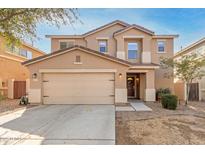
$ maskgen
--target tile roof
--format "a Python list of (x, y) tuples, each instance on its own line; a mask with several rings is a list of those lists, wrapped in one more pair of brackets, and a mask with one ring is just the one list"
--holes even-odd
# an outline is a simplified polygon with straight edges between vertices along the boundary
[(177, 52), (174, 56), (174, 58), (179, 57), (181, 55), (182, 55), (188, 51), (186, 50), (190, 50), (189, 49), (198, 45), (204, 42), (205, 42), (205, 37), (204, 37), (199, 40), (195, 42), (181, 50)]
[(64, 53), (75, 50), (76, 49), (86, 50), (91, 53), (96, 54), (105, 58), (107, 58), (111, 60), (117, 61), (117, 62), (125, 64), (129, 66), (160, 66), (157, 64), (152, 63), (150, 64), (134, 63), (121, 59), (118, 58), (110, 55), (99, 52), (100, 51), (92, 50), (92, 49), (77, 45), (75, 45), (75, 46), (67, 48), (53, 52), (49, 54), (44, 55), (39, 57), (37, 57), (33, 59), (28, 60), (22, 63), (24, 65), (28, 65), (32, 63), (34, 63), (40, 60), (41, 61), (52, 56), (59, 55), (57, 54)]
[(154, 35), (154, 32), (144, 27), (134, 24), (129, 26), (128, 26), (122, 29), (115, 32), (114, 35), (116, 35), (121, 32), (125, 31), (131, 28), (134, 28), (139, 29), (143, 31), (152, 35)]
[(126, 26), (126, 27), (131, 25), (129, 25), (129, 24), (124, 22), (120, 20), (117, 20), (113, 21), (109, 23), (104, 25), (92, 30), (87, 32), (81, 35), (85, 36), (90, 34), (94, 32), (104, 28), (110, 25), (117, 23), (119, 23)]

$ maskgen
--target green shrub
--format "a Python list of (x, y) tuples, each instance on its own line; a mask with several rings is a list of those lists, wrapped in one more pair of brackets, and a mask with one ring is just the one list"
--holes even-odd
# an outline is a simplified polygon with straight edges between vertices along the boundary
[(0, 92), (0, 101), (5, 99), (7, 97), (3, 96)]
[(171, 94), (171, 90), (168, 88), (159, 88), (161, 89), (157, 89), (156, 92), (156, 97), (158, 101), (159, 99), (159, 97), (160, 99), (162, 95), (167, 94)]
[(162, 102), (161, 100), (162, 106), (164, 108), (174, 110), (177, 108), (177, 96), (175, 95), (167, 94), (163, 94), (161, 98)]

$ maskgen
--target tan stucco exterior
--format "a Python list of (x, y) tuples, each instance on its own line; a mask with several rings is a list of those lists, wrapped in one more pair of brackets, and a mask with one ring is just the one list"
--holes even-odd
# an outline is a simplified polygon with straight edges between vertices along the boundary
[[(115, 74), (115, 94), (117, 98), (120, 97), (122, 98), (115, 103), (126, 103), (128, 98), (124, 99), (126, 92), (125, 94), (127, 87), (126, 82), (126, 73), (129, 72), (129, 66), (115, 62), (105, 58), (82, 51), (78, 49), (76, 49), (71, 51), (63, 53), (64, 54), (59, 55), (34, 63), (27, 66), (30, 71), (30, 79), (31, 77), (30, 85), (30, 89), (36, 91), (41, 91), (42, 87), (43, 74), (45, 73), (45, 69), (46, 70), (53, 70), (48, 72), (51, 73), (74, 73), (70, 71), (67, 70), (75, 70), (75, 72), (78, 72), (83, 73), (81, 70), (83, 69), (86, 73), (90, 71), (85, 71), (88, 70), (93, 70), (91, 71), (90, 72), (98, 72), (101, 70), (105, 70), (105, 72), (107, 72), (106, 70), (111, 70), (109, 69), (115, 70), (117, 71), (113, 71)], [(154, 89), (155, 85), (154, 81), (155, 79), (154, 74), (154, 70), (146, 70), (146, 75), (148, 79), (146, 79), (146, 82), (144, 87), (142, 86), (141, 88), (142, 94), (142, 98), (144, 101), (144, 95), (146, 94), (145, 89)], [(75, 64), (75, 57), (77, 56), (80, 55), (81, 57), (82, 63), (80, 64)], [(36, 95), (40, 94), (41, 96), (36, 96), (36, 98), (41, 98), (41, 103), (42, 101), (42, 92), (40, 92)], [(33, 74), (36, 73), (37, 75), (37, 79), (32, 79), (32, 74)], [(126, 102), (122, 102), (121, 99), (126, 100)], [(143, 78), (145, 80), (142, 76), (142, 84), (144, 83)], [(121, 78), (118, 74), (122, 74)], [(148, 91), (146, 95), (149, 95)], [(62, 71), (57, 71), (59, 70), (64, 70)], [(41, 70), (44, 70), (42, 73)], [(56, 89), (57, 91), (60, 89)], [(122, 92), (125, 91), (124, 93)]]
[[(27, 68), (21, 64), (23, 62), (27, 60), (25, 57), (14, 54), (8, 51), (5, 40), (1, 37), (0, 40), (0, 80), (0, 92), (7, 96), (8, 92), (8, 90), (12, 92), (13, 89), (11, 88), (10, 89), (7, 87), (11, 87), (8, 85), (8, 80), (11, 80), (24, 81), (29, 78), (29, 72)], [(45, 54), (41, 51), (31, 46), (24, 43), (19, 47), (28, 50), (32, 52), (32, 56), (33, 58), (41, 56)]]
[[(112, 69), (117, 69), (117, 74), (122, 73), (122, 77), (119, 79), (116, 75), (115, 80), (116, 78), (115, 87), (118, 88), (126, 88), (126, 82), (121, 82), (121, 80), (125, 80), (126, 78), (126, 74), (125, 74), (129, 67), (121, 64), (118, 64), (109, 60), (101, 58), (96, 58), (96, 56), (91, 54), (86, 53), (82, 51), (81, 51), (78, 50), (63, 54), (59, 56), (54, 57), (31, 65), (28, 65), (28, 69), (30, 70), (30, 75), (34, 74), (32, 73), (37, 73), (38, 77), (38, 81), (41, 81), (41, 73), (39, 73), (39, 69), (85, 69), (109, 69), (114, 68)], [(31, 83), (31, 88), (37, 89), (40, 88), (41, 82), (37, 82), (32, 80)], [(81, 56), (82, 64), (75, 64), (75, 58), (78, 54), (79, 55)]]
[[(155, 101), (155, 95), (156, 89), (161, 88), (169, 88), (174, 92), (173, 78), (168, 79), (164, 77), (164, 71), (157, 66), (160, 62), (160, 57), (173, 57), (173, 40), (177, 35), (156, 35), (151, 31), (139, 26), (126, 24), (118, 21), (112, 23), (87, 33), (80, 35), (73, 36), (59, 35), (50, 35), (51, 41), (51, 53), (57, 53), (60, 51), (59, 48), (60, 41), (74, 41), (74, 44), (80, 46), (97, 51), (99, 51), (99, 40), (106, 40), (108, 44), (107, 47), (109, 51), (105, 54), (110, 56), (114, 58), (121, 59), (125, 61), (130, 62), (129, 65), (123, 64), (88, 52), (84, 51), (77, 47), (76, 47), (71, 51), (61, 54), (54, 56), (50, 55), (46, 58), (42, 57), (42, 59), (31, 62), (25, 63), (30, 71), (30, 78), (32, 78), (32, 74), (37, 73), (38, 78), (34, 80), (31, 79), (31, 92), (33, 89), (32, 97), (36, 95), (35, 99), (38, 98), (38, 103), (42, 103), (42, 78), (43, 72), (39, 72), (40, 69), (65, 70), (65, 72), (60, 73), (69, 73), (70, 69), (75, 69), (76, 71), (84, 69), (93, 70), (105, 70), (109, 69), (116, 70), (115, 75), (115, 103), (127, 103), (127, 73), (139, 74), (140, 78), (140, 99), (147, 101)], [(137, 42), (139, 47), (139, 55), (138, 59), (130, 61), (127, 56), (128, 52), (127, 46), (128, 42)], [(157, 48), (157, 41), (161, 40), (165, 41), (165, 53), (158, 53)], [(75, 64), (75, 60), (76, 56), (81, 56), (82, 63)], [(121, 74), (121, 77), (118, 75)], [(36, 100), (32, 101), (35, 102)]]
[[(182, 56), (190, 54), (197, 53), (201, 55), (204, 55), (205, 53), (205, 38), (203, 38), (199, 40), (198, 41), (193, 43), (180, 51), (177, 52), (174, 57), (175, 60), (179, 60)], [(184, 100), (186, 95), (186, 87), (183, 81), (179, 80), (180, 79), (175, 78), (174, 83), (175, 90), (175, 94), (182, 100)], [(199, 85), (199, 99), (200, 101), (205, 100), (205, 77), (202, 77), (202, 79), (197, 81), (193, 81), (193, 83), (198, 83)], [(205, 70), (205, 68), (201, 68), (204, 70)]]

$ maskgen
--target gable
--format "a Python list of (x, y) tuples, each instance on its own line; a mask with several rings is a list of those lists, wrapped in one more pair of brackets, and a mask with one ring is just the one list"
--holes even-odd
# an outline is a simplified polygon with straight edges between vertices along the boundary
[[(103, 57), (82, 51), (78, 49), (76, 49), (69, 52), (64, 53), (60, 55), (52, 57), (52, 58), (45, 59), (41, 61), (28, 65), (28, 68), (32, 68), (39, 69), (39, 68), (44, 69), (81, 69), (79, 68), (88, 69), (95, 69), (99, 68), (103, 69), (116, 68), (127, 68), (130, 66), (127, 66), (118, 62), (112, 61)], [(76, 63), (75, 60), (76, 60), (76, 56), (80, 56), (81, 61), (80, 63)]]
[(204, 54), (205, 52), (205, 38), (201, 39), (198, 41), (194, 43), (193, 43), (182, 50), (176, 53), (174, 57), (175, 58), (188, 54), (196, 53), (198, 52), (202, 54)]
[(45, 55), (29, 60), (26, 61), (21, 64), (26, 65), (31, 65), (35, 63), (38, 63), (42, 61), (46, 61), (48, 59), (52, 59), (53, 57), (57, 57), (68, 53), (71, 52), (79, 50), (83, 52), (85, 52), (89, 54), (94, 55), (97, 57), (103, 58), (108, 60), (111, 61), (122, 64), (128, 66), (132, 65), (133, 64), (129, 62), (112, 56), (105, 54), (99, 52), (85, 47), (79, 46), (75, 45), (77, 46), (75, 46), (68, 48), (56, 51), (57, 52), (53, 52), (49, 54)]
[(116, 36), (114, 37), (125, 36), (123, 37), (130, 36), (131, 38), (131, 36), (135, 37), (133, 36), (144, 37), (149, 37), (153, 36), (149, 33), (143, 31), (134, 27), (132, 27), (127, 29), (126, 29), (118, 32), (114, 34)]
[(126, 27), (118, 23), (115, 24), (111, 25), (108, 25), (110, 26), (104, 28), (97, 31), (94, 31), (94, 32), (90, 34), (85, 36), (85, 39), (88, 39), (93, 37), (97, 38), (95, 37), (112, 37), (114, 33), (115, 32), (124, 28)]
[(99, 27), (88, 32), (83, 34), (84, 37), (86, 37), (90, 35), (98, 32), (108, 28), (111, 27), (116, 26), (114, 25), (118, 25), (122, 26), (122, 28), (129, 26), (130, 25), (122, 21), (118, 20), (117, 20), (115, 21), (114, 21), (105, 25)]

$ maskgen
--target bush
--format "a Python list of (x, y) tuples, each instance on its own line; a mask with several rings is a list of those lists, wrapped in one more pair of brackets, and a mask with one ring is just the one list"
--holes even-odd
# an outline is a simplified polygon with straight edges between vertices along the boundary
[(164, 108), (174, 110), (177, 108), (177, 96), (175, 95), (167, 94), (163, 94), (162, 96), (162, 100), (161, 98), (162, 102), (161, 100), (162, 106)]
[(3, 96), (0, 92), (0, 101), (5, 99), (7, 97)]
[(167, 94), (171, 94), (171, 90), (168, 88), (159, 88), (161, 89), (157, 89), (156, 93), (156, 97), (158, 101), (159, 99), (159, 97), (160, 99), (162, 95)]

